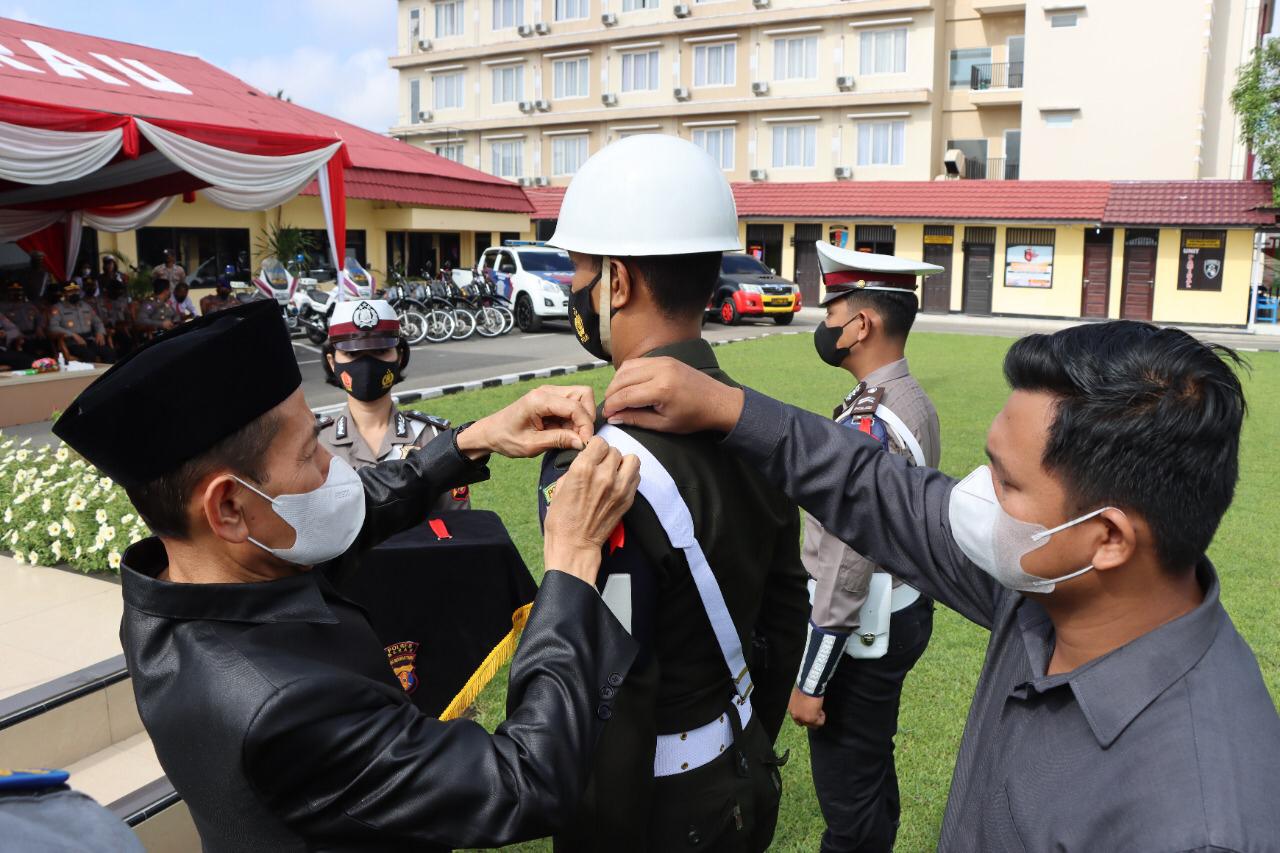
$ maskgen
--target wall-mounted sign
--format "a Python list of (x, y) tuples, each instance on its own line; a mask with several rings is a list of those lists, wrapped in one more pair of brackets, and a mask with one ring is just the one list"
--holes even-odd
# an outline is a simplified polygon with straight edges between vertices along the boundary
[(1222, 283), (1226, 232), (1222, 231), (1183, 231), (1179, 269), (1179, 289), (1188, 290), (1221, 291)]
[(1019, 244), (1010, 244), (1006, 250), (1006, 262), (1005, 287), (1012, 287), (1046, 289), (1052, 287), (1052, 276), (1054, 247), (1050, 245)]

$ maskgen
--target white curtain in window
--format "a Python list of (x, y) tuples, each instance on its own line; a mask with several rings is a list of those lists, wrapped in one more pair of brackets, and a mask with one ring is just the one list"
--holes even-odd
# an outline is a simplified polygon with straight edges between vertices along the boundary
[(658, 51), (653, 51), (638, 53), (627, 53), (622, 56), (623, 91), (656, 90), (658, 86)]
[(905, 133), (905, 121), (893, 121), (891, 122), (863, 122), (858, 125), (858, 165), (902, 165), (904, 161)]
[(736, 45), (732, 43), (724, 44), (700, 45), (695, 48), (694, 57), (694, 86), (732, 86), (736, 81)]
[(433, 78), (434, 94), (433, 104), (436, 109), (459, 108), (463, 106), (463, 74), (439, 74)]
[(523, 66), (500, 66), (493, 69), (493, 103), (506, 103), (520, 100), (523, 94)]
[(558, 176), (575, 174), (587, 158), (588, 138), (584, 136), (556, 137), (552, 144), (553, 163), (552, 168), (553, 174)]
[(517, 141), (496, 142), (492, 144), (492, 171), (496, 176), (511, 178), (521, 177), (522, 168), (522, 141)]
[(906, 28), (862, 32), (860, 38), (860, 57), (859, 70), (861, 74), (901, 73), (906, 71)]
[(734, 168), (734, 150), (735, 128), (729, 127), (722, 128), (696, 129), (693, 134), (693, 141), (709, 153), (717, 162), (722, 169), (730, 170)]
[(523, 0), (493, 0), (493, 26), (494, 30), (517, 27), (523, 24)]
[(47, 130), (0, 122), (0, 179), (31, 185), (45, 185), (78, 179), (95, 172), (110, 161), (120, 150), (123, 143), (123, 130), (80, 132)]
[(774, 80), (801, 79), (813, 79), (817, 77), (817, 36), (800, 38), (780, 38), (775, 40)]
[(559, 21), (564, 20), (570, 20), (586, 18), (588, 14), (588, 6), (589, 0), (555, 0), (555, 20)]
[(576, 59), (557, 61), (553, 63), (554, 98), (563, 98), (584, 97), (588, 95), (588, 57)]
[(448, 2), (438, 2), (435, 7), (436, 38), (460, 35), (464, 33), (464, 0), (448, 0)]
[(773, 130), (773, 167), (813, 167), (816, 162), (816, 127), (812, 125), (789, 125), (787, 126), (775, 126)]

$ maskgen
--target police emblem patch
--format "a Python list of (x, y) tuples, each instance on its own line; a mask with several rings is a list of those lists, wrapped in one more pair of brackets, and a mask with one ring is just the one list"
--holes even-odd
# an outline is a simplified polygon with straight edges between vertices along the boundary
[(585, 328), (584, 322), (580, 313), (575, 309), (573, 312), (573, 321), (575, 331), (580, 341), (584, 343), (588, 340), (588, 335)]
[(559, 481), (555, 481), (544, 487), (542, 491), (545, 503), (549, 506)]
[(375, 309), (367, 302), (362, 302), (355, 310), (352, 317), (352, 322), (359, 329), (372, 329), (378, 324), (378, 315)]
[(394, 372), (388, 368), (380, 382), (382, 389), (389, 389), (394, 383)]
[(385, 648), (391, 667), (402, 687), (407, 694), (412, 694), (418, 685), (418, 677), (416, 671), (416, 657), (419, 643), (414, 641), (405, 641), (391, 644)]
[(459, 502), (466, 501), (469, 497), (469, 487), (465, 486), (451, 489), (451, 495), (453, 500)]
[(1207, 259), (1204, 263), (1203, 268), (1205, 277), (1211, 279), (1216, 278), (1220, 272), (1221, 266), (1221, 262), (1216, 259)]

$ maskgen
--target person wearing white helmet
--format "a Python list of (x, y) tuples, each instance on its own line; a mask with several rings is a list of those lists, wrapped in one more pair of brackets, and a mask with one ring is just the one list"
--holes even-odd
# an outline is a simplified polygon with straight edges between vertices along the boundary
[[(605, 600), (643, 647), (637, 666), (607, 692), (618, 699), (599, 747), (588, 792), (574, 822), (555, 839), (557, 851), (765, 850), (772, 839), (782, 787), (773, 742), (782, 723), (804, 642), (808, 606), (796, 508), (749, 467), (737, 463), (706, 437), (660, 436), (601, 424), (598, 432), (608, 443), (642, 459), (641, 496), (610, 539), (598, 583)], [(670, 356), (731, 385), (701, 333), (702, 314), (717, 281), (722, 252), (740, 248), (733, 194), (718, 165), (699, 147), (672, 136), (640, 135), (613, 143), (586, 162), (568, 187), (551, 245), (567, 250), (575, 265), (570, 304), (573, 329), (587, 351), (616, 365), (635, 357)], [(551, 453), (545, 456), (540, 491), (541, 510), (547, 511), (573, 452)]]
[[(328, 381), (346, 390), (349, 400), (336, 418), (321, 417), (319, 441), (331, 454), (341, 457), (355, 468), (373, 465), (386, 459), (407, 457), (413, 449), (424, 446), (451, 426), (447, 419), (397, 407), (390, 389), (402, 380), (411, 355), (408, 343), (401, 335), (399, 318), (394, 308), (385, 300), (360, 299), (337, 302), (330, 318), (328, 338), (322, 350), (322, 364)], [(469, 489), (464, 485), (442, 495), (432, 512), (470, 508)]]

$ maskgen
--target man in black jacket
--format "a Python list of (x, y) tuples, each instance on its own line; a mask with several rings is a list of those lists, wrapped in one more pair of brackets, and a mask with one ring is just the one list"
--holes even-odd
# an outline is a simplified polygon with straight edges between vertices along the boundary
[(494, 845), (547, 834), (566, 818), (584, 787), (595, 741), (612, 711), (601, 690), (623, 679), (635, 646), (592, 589), (604, 539), (629, 505), (638, 479), (637, 464), (593, 439), (562, 484), (562, 503), (547, 525), (545, 554), (548, 571), (511, 670), (508, 719), (493, 736), (471, 721), (440, 722), (419, 712), (401, 688), (363, 611), (333, 590), (325, 573), (351, 568), (362, 550), (421, 520), (442, 491), (487, 478), (488, 453), (528, 457), (555, 447), (582, 447), (594, 417), (589, 389), (540, 388), (500, 412), (442, 435), (406, 458), (356, 472), (318, 445), (314, 418), (305, 404), (289, 338), (272, 303), (253, 303), (200, 319), (130, 355), (88, 388), (58, 421), (54, 432), (121, 485), (157, 537), (138, 542), (124, 555), (122, 640), (140, 712), (166, 774), (186, 801), (207, 851), (395, 850)]

